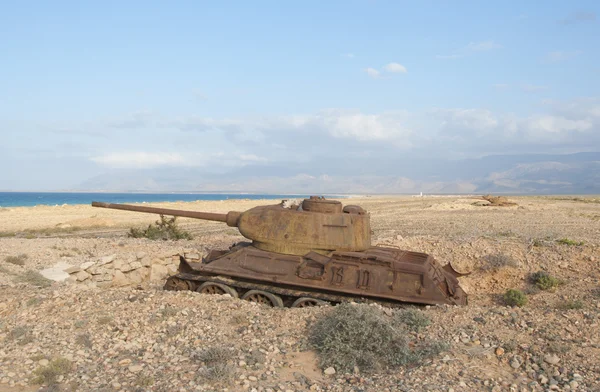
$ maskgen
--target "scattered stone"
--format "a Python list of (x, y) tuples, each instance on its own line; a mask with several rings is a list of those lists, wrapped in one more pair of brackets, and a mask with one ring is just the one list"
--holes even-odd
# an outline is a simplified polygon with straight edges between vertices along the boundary
[(336, 373), (336, 372), (335, 368), (331, 367), (329, 367), (325, 369), (324, 372), (325, 375), (332, 375)]
[(549, 364), (554, 365), (559, 363), (560, 359), (556, 354), (548, 354), (544, 356), (544, 361)]

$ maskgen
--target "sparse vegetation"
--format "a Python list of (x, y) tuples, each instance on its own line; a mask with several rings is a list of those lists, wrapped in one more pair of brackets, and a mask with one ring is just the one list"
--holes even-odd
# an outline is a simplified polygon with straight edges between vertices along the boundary
[(234, 365), (228, 364), (228, 359), (235, 356), (231, 350), (224, 346), (212, 346), (207, 348), (197, 351), (192, 354), (192, 358), (200, 361), (204, 363), (205, 367), (201, 368), (200, 374), (209, 381), (227, 384), (231, 382), (235, 376), (236, 373)]
[(160, 314), (162, 318), (168, 318), (177, 315), (180, 309), (174, 307), (168, 306), (160, 310)]
[(113, 317), (111, 316), (100, 316), (97, 321), (99, 325), (106, 325), (112, 322), (113, 321)]
[(35, 286), (42, 287), (49, 287), (52, 283), (52, 281), (48, 279), (43, 276), (37, 271), (32, 270), (28, 270), (20, 275), (19, 275), (17, 279), (22, 282), (30, 284)]
[(0, 238), (7, 238), (16, 236), (16, 233), (14, 232), (0, 232)]
[(534, 273), (530, 276), (530, 280), (535, 286), (541, 290), (551, 290), (557, 287), (561, 284), (560, 280), (552, 276), (548, 273), (544, 271), (539, 271)]
[(64, 358), (59, 357), (51, 361), (48, 365), (37, 368), (33, 373), (37, 376), (33, 379), (33, 383), (38, 384), (42, 384), (51, 385), (56, 384), (58, 376), (66, 374), (71, 371), (72, 366), (70, 361)]
[[(342, 304), (337, 306), (330, 312), (322, 316), (310, 329), (309, 340), (312, 346), (318, 351), (321, 366), (333, 366), (336, 370), (344, 372), (352, 372), (356, 365), (362, 372), (368, 372), (386, 368), (409, 364), (416, 364), (427, 358), (437, 355), (447, 347), (444, 343), (436, 342), (430, 342), (410, 341), (406, 325), (394, 323), (394, 319), (386, 316), (376, 307), (365, 305)], [(410, 327), (423, 324), (423, 320), (411, 313), (411, 316), (403, 315), (398, 318), (406, 320), (421, 320)]]
[(131, 228), (127, 236), (134, 238), (145, 238), (153, 240), (182, 240), (180, 239), (190, 240), (194, 237), (188, 232), (179, 228), (176, 222), (177, 217), (173, 217), (169, 219), (166, 218), (162, 215), (160, 215), (160, 219), (153, 224), (149, 225), (146, 229)]
[(418, 332), (428, 326), (431, 322), (430, 320), (423, 312), (416, 309), (404, 309), (397, 312), (394, 316), (394, 320), (406, 326), (409, 330), (413, 331)]
[(91, 348), (93, 344), (92, 341), (91, 337), (89, 333), (84, 333), (77, 335), (76, 340), (75, 339), (76, 344), (83, 346), (87, 348)]
[(526, 294), (519, 290), (515, 289), (510, 289), (506, 291), (503, 298), (506, 304), (510, 306), (516, 306), (521, 307), (527, 304), (528, 300)]
[(35, 306), (39, 305), (42, 301), (42, 299), (38, 297), (32, 297), (27, 301), (27, 305), (30, 306)]
[(578, 241), (567, 238), (564, 238), (556, 240), (556, 242), (563, 245), (574, 246), (580, 246), (584, 245), (584, 242), (582, 241)]
[(148, 387), (152, 386), (155, 382), (153, 377), (146, 375), (139, 375), (136, 380), (135, 384), (140, 387)]
[(482, 260), (480, 267), (481, 270), (486, 271), (495, 271), (500, 269), (504, 267), (518, 267), (519, 265), (518, 261), (513, 258), (512, 257), (502, 253), (498, 253), (485, 256)]
[(558, 308), (561, 309), (566, 310), (581, 309), (584, 307), (584, 303), (580, 300), (578, 299), (576, 300), (570, 300), (563, 302), (558, 305)]
[(5, 259), (6, 262), (9, 263), (16, 265), (23, 266), (25, 265), (25, 261), (28, 259), (28, 255), (24, 254), (20, 254), (16, 256), (7, 256)]

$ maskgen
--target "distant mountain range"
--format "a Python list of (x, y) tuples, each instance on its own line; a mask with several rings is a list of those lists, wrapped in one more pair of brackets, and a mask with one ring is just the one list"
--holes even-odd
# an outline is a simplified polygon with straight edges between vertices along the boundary
[(600, 194), (600, 151), (587, 153), (565, 154), (496, 155), (473, 159), (448, 161), (432, 158), (428, 159), (409, 157), (393, 162), (373, 162), (373, 167), (360, 169), (341, 163), (335, 173), (323, 173), (313, 169), (282, 165), (253, 164), (232, 170), (219, 172), (198, 168), (169, 168), (128, 170), (112, 170), (81, 183), (78, 189), (91, 191), (96, 190), (127, 191), (135, 190), (153, 192), (185, 190), (190, 191), (318, 193), (505, 193), (540, 194)]

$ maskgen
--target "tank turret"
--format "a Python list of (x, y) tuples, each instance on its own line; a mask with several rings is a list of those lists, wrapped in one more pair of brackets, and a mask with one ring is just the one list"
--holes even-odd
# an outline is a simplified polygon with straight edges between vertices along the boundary
[(284, 200), (280, 204), (255, 207), (244, 212), (231, 211), (225, 214), (190, 211), (111, 203), (93, 202), (91, 206), (192, 218), (223, 222), (232, 227), (236, 227), (245, 238), (252, 240), (255, 247), (262, 250), (286, 254), (303, 255), (311, 251), (323, 254), (336, 250), (345, 251), (363, 251), (371, 247), (371, 233), (369, 216), (360, 206), (342, 206), (341, 202), (313, 196), (296, 205)]

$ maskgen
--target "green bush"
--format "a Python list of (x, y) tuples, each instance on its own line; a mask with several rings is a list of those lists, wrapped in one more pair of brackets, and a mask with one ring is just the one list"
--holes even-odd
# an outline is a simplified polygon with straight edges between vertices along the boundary
[[(355, 366), (364, 372), (369, 372), (409, 364), (417, 364), (427, 358), (437, 355), (448, 346), (438, 342), (424, 342), (410, 341), (407, 331), (407, 326), (401, 323), (398, 326), (398, 320), (385, 316), (381, 310), (373, 306), (363, 305), (341, 304), (319, 318), (311, 327), (309, 333), (309, 341), (318, 353), (321, 366), (332, 366), (337, 370), (343, 372), (352, 372)], [(400, 319), (413, 320), (412, 316), (402, 315)], [(421, 321), (413, 326), (422, 324), (422, 318), (416, 317)]]
[(530, 279), (532, 283), (536, 285), (539, 289), (544, 290), (549, 290), (553, 289), (557, 287), (561, 284), (560, 280), (552, 276), (544, 271), (539, 271), (531, 275)]
[(504, 295), (504, 300), (507, 305), (512, 306), (516, 306), (521, 307), (525, 305), (528, 301), (526, 294), (519, 290), (513, 289), (508, 289)]
[(176, 222), (177, 217), (173, 217), (169, 219), (166, 218), (162, 215), (160, 215), (160, 220), (150, 225), (145, 229), (131, 228), (127, 236), (134, 238), (147, 238), (153, 240), (178, 240), (183, 239), (190, 240), (193, 238), (190, 233), (179, 228)]
[(585, 244), (583, 243), (585, 242), (581, 241), (572, 240), (568, 238), (563, 238), (556, 241), (557, 243), (570, 246), (581, 246)]

